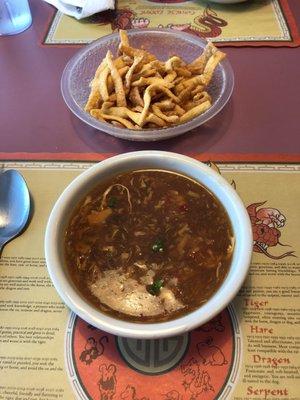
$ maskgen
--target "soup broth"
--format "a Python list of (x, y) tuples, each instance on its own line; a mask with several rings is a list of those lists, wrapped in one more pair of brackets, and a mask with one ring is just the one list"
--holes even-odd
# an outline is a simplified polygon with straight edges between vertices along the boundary
[(157, 170), (140, 170), (124, 173), (94, 188), (81, 202), (72, 215), (65, 236), (65, 248), (66, 262), (73, 281), (85, 298), (103, 312), (121, 319), (140, 322), (160, 322), (170, 320), (191, 312), (206, 302), (218, 289), (226, 277), (231, 262), (234, 244), (231, 223), (223, 206), (208, 189), (189, 178), (172, 172)]

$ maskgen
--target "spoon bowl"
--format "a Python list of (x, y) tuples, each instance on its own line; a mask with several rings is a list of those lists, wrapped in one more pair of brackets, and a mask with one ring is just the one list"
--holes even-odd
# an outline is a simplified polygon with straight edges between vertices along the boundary
[(27, 185), (22, 175), (17, 170), (8, 170), (0, 173), (0, 255), (4, 245), (18, 235), (19, 235), (24, 228), (28, 220), (30, 209), (30, 197)]

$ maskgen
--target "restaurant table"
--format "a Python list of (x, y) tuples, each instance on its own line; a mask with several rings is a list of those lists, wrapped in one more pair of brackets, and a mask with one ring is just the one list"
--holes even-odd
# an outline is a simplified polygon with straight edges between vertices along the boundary
[[(116, 139), (86, 126), (68, 110), (62, 98), (60, 90), (60, 80), (63, 69), (68, 61), (78, 50), (78, 46), (46, 46), (41, 44), (55, 9), (39, 0), (30, 2), (33, 19), (32, 27), (20, 35), (0, 38), (1, 104), (0, 114), (1, 126), (1, 139), (0, 148), (1, 158), (22, 158), (22, 153), (30, 153), (32, 159), (46, 158), (98, 159), (100, 154), (112, 154), (144, 149), (158, 149), (190, 154), (194, 153), (201, 154), (201, 159), (226, 160), (294, 161), (299, 159), (300, 138), (299, 133), (299, 95), (300, 75), (299, 71), (300, 55), (300, 48), (240, 47), (236, 48), (226, 47), (226, 51), (235, 75), (235, 86), (231, 100), (222, 113), (205, 125), (196, 129), (192, 132), (164, 142), (148, 143), (137, 143)], [(300, 21), (300, 5), (298, 1), (290, 1), (290, 6), (296, 20)]]
[[(64, 102), (60, 90), (60, 79), (65, 66), (81, 45), (45, 45), (44, 39), (55, 13), (54, 8), (40, 0), (30, 0), (33, 24), (28, 30), (15, 36), (0, 37), (0, 169), (19, 169), (25, 178), (31, 195), (31, 217), (24, 233), (4, 247), (0, 261), (0, 400), (58, 399), (107, 400), (205, 400), (222, 399), (245, 400), (263, 399), (300, 400), (299, 282), (300, 156), (300, 47), (236, 46), (223, 47), (234, 70), (235, 84), (231, 99), (221, 112), (207, 123), (192, 131), (172, 139), (159, 142), (132, 142), (118, 139), (87, 126), (70, 112)], [(177, 337), (160, 340), (141, 341), (114, 336), (95, 328), (79, 318), (64, 305), (55, 290), (48, 274), (44, 256), (43, 243), (46, 224), (55, 201), (67, 185), (77, 176), (95, 163), (116, 154), (145, 149), (165, 150), (189, 155), (207, 163), (228, 180), (242, 198), (251, 219), (254, 237), (253, 256), (248, 277), (235, 299), (225, 310), (203, 326)], [(290, 0), (288, 4), (299, 28), (300, 24), (300, 1)]]

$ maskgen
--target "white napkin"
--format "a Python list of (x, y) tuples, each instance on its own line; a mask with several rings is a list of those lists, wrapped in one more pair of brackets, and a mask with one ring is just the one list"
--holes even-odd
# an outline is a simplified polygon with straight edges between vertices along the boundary
[(115, 9), (115, 0), (44, 0), (48, 3), (54, 6), (63, 13), (76, 18), (76, 19), (80, 19), (85, 18), (96, 13), (109, 9)]

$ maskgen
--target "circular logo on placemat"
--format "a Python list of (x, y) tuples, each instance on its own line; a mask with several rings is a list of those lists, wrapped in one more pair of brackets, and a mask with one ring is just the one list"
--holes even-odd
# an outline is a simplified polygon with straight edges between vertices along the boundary
[(117, 337), (116, 341), (119, 352), (127, 364), (134, 369), (140, 372), (153, 375), (163, 373), (171, 369), (178, 364), (186, 352), (188, 345), (188, 334), (169, 338), (153, 340), (141, 340)]
[(237, 379), (241, 356), (241, 337), (237, 320), (233, 308), (229, 307), (211, 321), (188, 334), (175, 337), (157, 340), (137, 340), (116, 337), (99, 330), (80, 319), (75, 314), (71, 313), (66, 336), (66, 368), (75, 394), (78, 399), (87, 400), (185, 400), (205, 398), (205, 400), (224, 399), (229, 398), (232, 394), (232, 389)]

